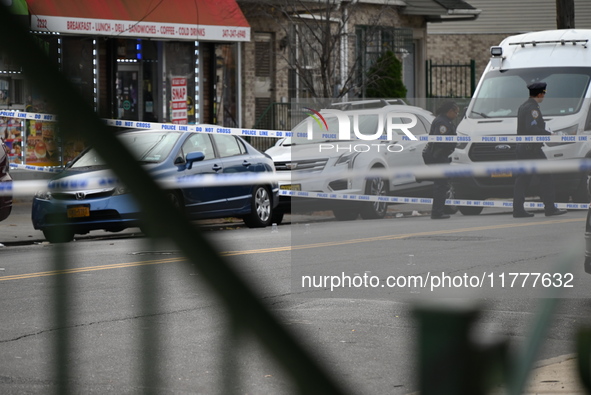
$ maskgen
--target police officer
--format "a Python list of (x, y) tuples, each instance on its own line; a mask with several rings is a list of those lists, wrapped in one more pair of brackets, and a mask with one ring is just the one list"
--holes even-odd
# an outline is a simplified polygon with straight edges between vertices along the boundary
[[(552, 133), (547, 130), (539, 105), (544, 100), (547, 84), (544, 82), (536, 82), (527, 86), (529, 90), (529, 99), (521, 105), (518, 111), (517, 122), (517, 134), (530, 136), (535, 135), (548, 135)], [(532, 174), (521, 174), (516, 177), (514, 188), (513, 209), (513, 217), (517, 218), (530, 217), (534, 217), (533, 213), (525, 211), (524, 206), (526, 190), (530, 184), (533, 176)], [(540, 190), (545, 209), (545, 216), (551, 216), (564, 214), (568, 211), (557, 209), (554, 204), (555, 194), (554, 182), (551, 174), (542, 174), (540, 177)], [(542, 149), (543, 143), (518, 143), (516, 150), (516, 156), (518, 160), (522, 159), (524, 160), (547, 159)]]
[[(433, 122), (430, 129), (430, 135), (447, 136), (456, 135), (456, 127), (452, 121), (456, 118), (459, 112), (459, 106), (453, 101), (446, 101), (437, 110), (437, 116)], [(450, 218), (450, 215), (445, 213), (445, 202), (449, 189), (449, 184), (447, 179), (443, 178), (434, 179), (433, 196), (431, 219), (443, 219)], [(451, 163), (450, 155), (454, 151), (456, 143), (436, 143), (430, 142), (427, 146), (423, 155), (426, 163)]]

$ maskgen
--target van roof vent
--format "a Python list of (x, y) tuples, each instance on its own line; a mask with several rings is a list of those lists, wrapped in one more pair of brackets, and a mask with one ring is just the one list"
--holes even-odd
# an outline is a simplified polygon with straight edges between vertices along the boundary
[(587, 48), (588, 39), (582, 39), (578, 40), (561, 40), (539, 41), (521, 42), (513, 43), (509, 43), (509, 45), (519, 45), (522, 47), (524, 47), (529, 44), (535, 47), (536, 45), (541, 44), (558, 44), (565, 45), (568, 43), (573, 45), (577, 45), (577, 43), (582, 43), (583, 48)]

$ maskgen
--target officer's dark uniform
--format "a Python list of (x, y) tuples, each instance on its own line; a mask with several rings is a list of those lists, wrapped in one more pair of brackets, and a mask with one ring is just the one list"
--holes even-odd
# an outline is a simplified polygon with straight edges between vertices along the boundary
[[(540, 82), (527, 85), (530, 92), (530, 98), (519, 107), (517, 118), (517, 134), (529, 136), (538, 135), (547, 135), (551, 134), (546, 127), (538, 102), (534, 99), (539, 93), (546, 93), (546, 83)], [(533, 174), (521, 174), (516, 177), (514, 189), (513, 208), (513, 217), (530, 217), (534, 215), (525, 211), (524, 206), (526, 190), (532, 180)], [(563, 214), (567, 211), (557, 209), (554, 204), (555, 192), (553, 179), (551, 174), (543, 174), (539, 176), (540, 178), (540, 191), (542, 199), (544, 203), (546, 216), (557, 215)], [(516, 156), (518, 160), (526, 160), (547, 159), (542, 149), (543, 143), (517, 143)]]
[[(439, 218), (445, 215), (445, 202), (449, 187), (447, 178), (438, 178), (434, 180), (433, 198), (431, 218)], [(445, 136), (456, 135), (456, 128), (452, 121), (445, 114), (441, 114), (436, 117), (431, 126), (429, 135)], [(431, 163), (450, 163), (452, 159), (448, 156), (455, 150), (455, 143), (428, 143), (432, 144)]]

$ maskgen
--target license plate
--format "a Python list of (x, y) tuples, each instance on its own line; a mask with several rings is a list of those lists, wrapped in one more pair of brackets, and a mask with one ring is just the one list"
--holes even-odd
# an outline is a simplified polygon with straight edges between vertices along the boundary
[(496, 178), (508, 177), (512, 177), (512, 172), (510, 171), (506, 172), (503, 172), (493, 173), (492, 172), (491, 177)]
[(287, 185), (282, 185), (281, 184), (280, 189), (285, 190), (301, 191), (301, 184), (285, 184)]
[(78, 206), (74, 207), (69, 207), (67, 210), (67, 217), (70, 218), (76, 218), (89, 217), (90, 215), (90, 210), (89, 206)]

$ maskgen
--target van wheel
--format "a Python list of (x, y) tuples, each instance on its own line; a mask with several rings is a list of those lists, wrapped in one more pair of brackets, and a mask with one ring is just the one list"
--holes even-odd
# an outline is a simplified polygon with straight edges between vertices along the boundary
[(59, 243), (66, 243), (72, 241), (74, 238), (74, 231), (66, 227), (58, 227), (54, 228), (47, 228), (42, 230), (43, 234), (47, 241), (54, 244)]
[(251, 197), (251, 213), (243, 218), (244, 223), (250, 228), (256, 228), (265, 227), (271, 224), (273, 214), (272, 203), (272, 199), (268, 189), (263, 186), (256, 186)]
[(338, 221), (351, 221), (356, 219), (359, 215), (359, 211), (355, 208), (349, 207), (351, 208), (343, 208), (333, 209), (333, 214)]
[(464, 215), (470, 216), (471, 215), (478, 215), (483, 211), (483, 207), (463, 206), (458, 206), (459, 211)]
[(590, 177), (589, 173), (584, 173), (581, 177), (579, 184), (576, 189), (572, 196), (573, 203), (589, 203), (591, 199), (590, 190), (591, 185), (589, 181)]

